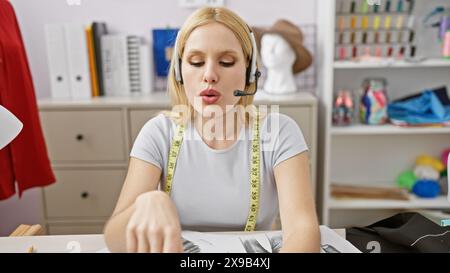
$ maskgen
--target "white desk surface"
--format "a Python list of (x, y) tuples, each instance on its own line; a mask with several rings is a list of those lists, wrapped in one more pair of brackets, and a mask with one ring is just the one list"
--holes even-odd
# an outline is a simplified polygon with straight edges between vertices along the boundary
[(38, 253), (53, 252), (61, 253), (80, 252), (96, 252), (106, 247), (103, 234), (93, 234), (91, 235), (63, 235), (41, 236), (32, 236), (10, 237), (0, 237), (0, 253), (8, 252), (13, 253), (26, 253), (30, 246), (34, 247)]
[[(0, 237), (0, 253), (26, 253), (31, 246), (39, 253), (51, 252), (54, 253), (68, 253), (73, 252), (90, 253), (94, 253), (105, 248), (106, 244), (104, 240), (103, 234), (92, 234), (90, 235), (62, 235), (40, 236), (7, 237)], [(345, 238), (345, 229), (334, 229), (338, 234)], [(216, 233), (227, 234), (220, 232), (216, 232)]]

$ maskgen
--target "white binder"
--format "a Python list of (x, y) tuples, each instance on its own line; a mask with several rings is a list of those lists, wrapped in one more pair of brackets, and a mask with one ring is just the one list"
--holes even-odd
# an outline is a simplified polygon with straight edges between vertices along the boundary
[(127, 52), (127, 35), (105, 35), (101, 37), (101, 48), (103, 72), (103, 77), (105, 92), (105, 96), (126, 96), (130, 95), (130, 84), (128, 72), (129, 70)]
[(51, 96), (54, 98), (71, 98), (71, 93), (69, 79), (68, 65), (67, 61), (66, 46), (64, 25), (48, 24), (45, 27), (46, 46), (47, 48), (48, 65), (50, 77)]
[(83, 25), (65, 24), (65, 30), (66, 48), (68, 63), (68, 69), (70, 81), (70, 86), (72, 98), (77, 99), (83, 99), (92, 97), (89, 67), (89, 62), (86, 33)]

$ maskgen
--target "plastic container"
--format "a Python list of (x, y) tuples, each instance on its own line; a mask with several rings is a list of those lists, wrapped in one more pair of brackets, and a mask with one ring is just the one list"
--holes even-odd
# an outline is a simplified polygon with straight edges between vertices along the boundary
[(449, 30), (445, 33), (443, 41), (443, 57), (447, 59), (450, 59), (450, 30)]

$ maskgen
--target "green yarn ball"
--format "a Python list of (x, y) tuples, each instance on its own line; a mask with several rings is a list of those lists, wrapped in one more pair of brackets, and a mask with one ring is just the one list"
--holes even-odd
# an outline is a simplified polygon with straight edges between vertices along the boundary
[(397, 178), (397, 184), (400, 188), (404, 188), (408, 190), (409, 191), (411, 191), (417, 179), (413, 171), (409, 170), (401, 173)]

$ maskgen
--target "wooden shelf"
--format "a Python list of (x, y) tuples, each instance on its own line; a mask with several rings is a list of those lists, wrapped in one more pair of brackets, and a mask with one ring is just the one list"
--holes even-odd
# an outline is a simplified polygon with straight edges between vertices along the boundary
[(372, 68), (391, 68), (389, 67), (396, 68), (409, 68), (432, 67), (450, 67), (450, 59), (427, 59), (423, 61), (407, 61), (401, 60), (403, 61), (392, 59), (383, 59), (385, 60), (373, 61), (334, 61), (334, 69), (349, 69)]
[(446, 196), (440, 196), (436, 198), (427, 199), (425, 198), (420, 198), (416, 196), (411, 194), (409, 201), (400, 200), (370, 199), (337, 199), (330, 196), (329, 203), (329, 208), (332, 209), (413, 209), (450, 208), (450, 202)]
[(344, 127), (333, 126), (331, 130), (331, 135), (385, 135), (408, 134), (450, 134), (450, 126), (442, 127), (401, 127), (389, 124), (385, 125), (371, 125), (358, 124)]

